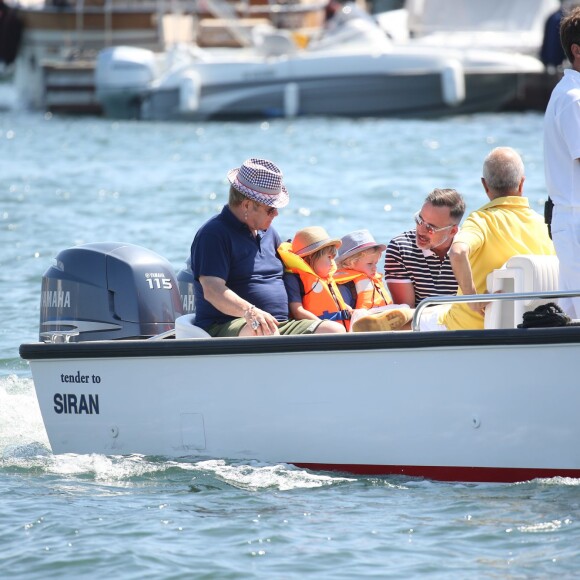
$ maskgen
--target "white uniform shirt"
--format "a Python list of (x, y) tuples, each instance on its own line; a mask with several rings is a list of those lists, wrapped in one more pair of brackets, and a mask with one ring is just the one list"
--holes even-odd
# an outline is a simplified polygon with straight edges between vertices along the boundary
[(555, 205), (580, 207), (580, 140), (580, 73), (572, 69), (566, 69), (563, 77), (553, 91), (544, 117), (544, 155), (546, 186), (550, 197)]

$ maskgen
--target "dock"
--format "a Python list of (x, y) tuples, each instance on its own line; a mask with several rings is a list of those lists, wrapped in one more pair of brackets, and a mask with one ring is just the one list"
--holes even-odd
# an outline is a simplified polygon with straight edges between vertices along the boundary
[(54, 0), (50, 3), (38, 3), (33, 0), (24, 0), (18, 10), (24, 22), (24, 34), (14, 70), (16, 89), (23, 107), (54, 112), (99, 114), (100, 106), (96, 100), (93, 78), (96, 56), (105, 47), (125, 45), (161, 51), (176, 43), (195, 43), (202, 47), (226, 46), (233, 47), (248, 45), (253, 26), (270, 23), (278, 27), (309, 33), (323, 25), (326, 0), (234, 0), (72, 0)]

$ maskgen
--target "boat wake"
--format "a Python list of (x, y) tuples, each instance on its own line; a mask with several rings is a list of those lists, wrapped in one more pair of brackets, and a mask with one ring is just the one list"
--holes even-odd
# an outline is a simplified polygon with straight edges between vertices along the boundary
[(20, 454), (29, 456), (38, 452), (44, 453), (49, 452), (50, 447), (38, 404), (32, 379), (28, 377), (22, 377), (12, 374), (0, 378), (0, 456), (10, 455), (20, 450)]
[(209, 476), (230, 486), (250, 491), (269, 489), (284, 491), (295, 489), (316, 488), (357, 481), (353, 478), (317, 474), (284, 464), (270, 465), (265, 465), (261, 463), (249, 464), (241, 464), (229, 463), (223, 460), (210, 460), (197, 463), (193, 465), (194, 470), (200, 472), (200, 476), (196, 475), (192, 487), (192, 491), (198, 491), (197, 479), (203, 480), (203, 476)]
[(156, 483), (169, 477), (177, 480), (186, 478), (190, 491), (199, 492), (231, 488), (253, 491), (271, 490), (286, 491), (297, 489), (317, 488), (353, 482), (357, 479), (311, 473), (288, 465), (280, 464), (276, 465), (231, 463), (224, 460), (207, 460), (196, 462), (167, 460), (136, 455), (129, 456), (79, 455), (73, 454), (53, 455), (45, 445), (33, 443), (6, 448), (0, 460), (0, 472), (8, 473), (48, 475), (88, 481), (120, 487)]
[[(356, 483), (368, 486), (376, 485), (401, 488), (430, 486), (434, 483), (424, 479), (389, 477), (356, 478), (304, 470), (288, 464), (268, 464), (264, 462), (216, 459), (197, 460), (193, 457), (171, 459), (161, 456), (149, 456), (137, 455), (121, 456), (94, 454), (79, 455), (75, 454), (54, 455), (51, 450), (38, 405), (32, 379), (13, 374), (0, 377), (0, 472), (75, 478), (123, 487), (135, 484), (153, 483), (167, 477), (183, 480), (192, 492), (234, 488), (250, 491), (287, 491), (297, 489), (311, 489)], [(571, 487), (580, 485), (580, 478), (554, 477), (518, 483), (512, 485)]]
[(102, 483), (109, 482), (118, 485), (170, 474), (180, 475), (192, 473), (191, 487), (192, 492), (213, 488), (231, 487), (253, 491), (271, 489), (283, 491), (301, 488), (316, 488), (354, 481), (354, 479), (317, 474), (288, 465), (278, 464), (228, 462), (223, 460), (205, 460), (197, 462), (191, 458), (179, 461), (139, 455), (121, 456), (107, 456), (98, 454), (82, 455), (71, 454), (53, 455), (43, 423), (31, 378), (10, 375), (0, 378), (0, 472), (32, 473), (88, 479)]
[(214, 488), (231, 487), (254, 491), (271, 489), (283, 491), (301, 488), (316, 488), (354, 481), (348, 478), (317, 474), (288, 465), (278, 464), (228, 462), (223, 460), (205, 460), (197, 462), (191, 458), (179, 461), (139, 455), (121, 456), (107, 456), (98, 454), (82, 455), (73, 454), (53, 455), (43, 423), (31, 378), (10, 375), (0, 378), (0, 472), (34, 473), (88, 479), (103, 483), (109, 482), (118, 485), (170, 474), (180, 475), (192, 473), (191, 490), (198, 491)]

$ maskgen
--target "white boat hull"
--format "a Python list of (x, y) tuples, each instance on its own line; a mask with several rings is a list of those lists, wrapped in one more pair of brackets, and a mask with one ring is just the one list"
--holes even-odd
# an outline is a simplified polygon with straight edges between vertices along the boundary
[(364, 474), (408, 474), (444, 480), (481, 481), (514, 481), (559, 475), (580, 478), (580, 422), (580, 383), (574, 371), (580, 355), (580, 327), (557, 329), (437, 333), (391, 333), (371, 335), (281, 337), (260, 339), (211, 339), (22, 345), (20, 355), (30, 360), (39, 403), (52, 449), (56, 453), (138, 454), (284, 462), (317, 469), (338, 470)]
[[(544, 67), (539, 60), (529, 56), (491, 51), (437, 49), (393, 45), (372, 19), (346, 8), (345, 21), (305, 50), (299, 50), (291, 39), (274, 32), (264, 33), (253, 51), (206, 52), (190, 47), (177, 47), (163, 54), (129, 47), (115, 47), (104, 50), (98, 56), (95, 74), (96, 95), (107, 116), (121, 118), (202, 120), (220, 118), (264, 117), (293, 117), (303, 115), (322, 115), (426, 117), (494, 110), (513, 98), (521, 87), (524, 75), (542, 72)], [(273, 43), (284, 39), (289, 43), (279, 46)]]
[(424, 118), (495, 110), (516, 96), (527, 71), (514, 69), (510, 71), (486, 70), (462, 73), (448, 81), (444, 61), (398, 70), (390, 54), (373, 57), (367, 56), (329, 63), (316, 63), (320, 68), (316, 74), (295, 68), (273, 66), (269, 71), (262, 64), (254, 67), (231, 66), (229, 75), (224, 69), (222, 78), (216, 78), (215, 71), (208, 71), (210, 65), (200, 64), (194, 66), (185, 74), (196, 76), (195, 87), (185, 89), (181, 79), (163, 86), (136, 88), (105, 88), (97, 84), (98, 98), (107, 116), (114, 118), (130, 117), (151, 120), (199, 120), (256, 117), (288, 117), (322, 115), (345, 116), (384, 116)]

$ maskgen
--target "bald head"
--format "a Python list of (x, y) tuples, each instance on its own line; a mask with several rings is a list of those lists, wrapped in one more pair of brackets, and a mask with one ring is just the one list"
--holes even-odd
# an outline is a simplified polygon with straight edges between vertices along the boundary
[(513, 149), (509, 147), (499, 147), (492, 150), (485, 159), (483, 166), (483, 173), (482, 182), (487, 193), (492, 199), (496, 197), (522, 195), (523, 189), (523, 183), (525, 179), (523, 162), (519, 154)]

